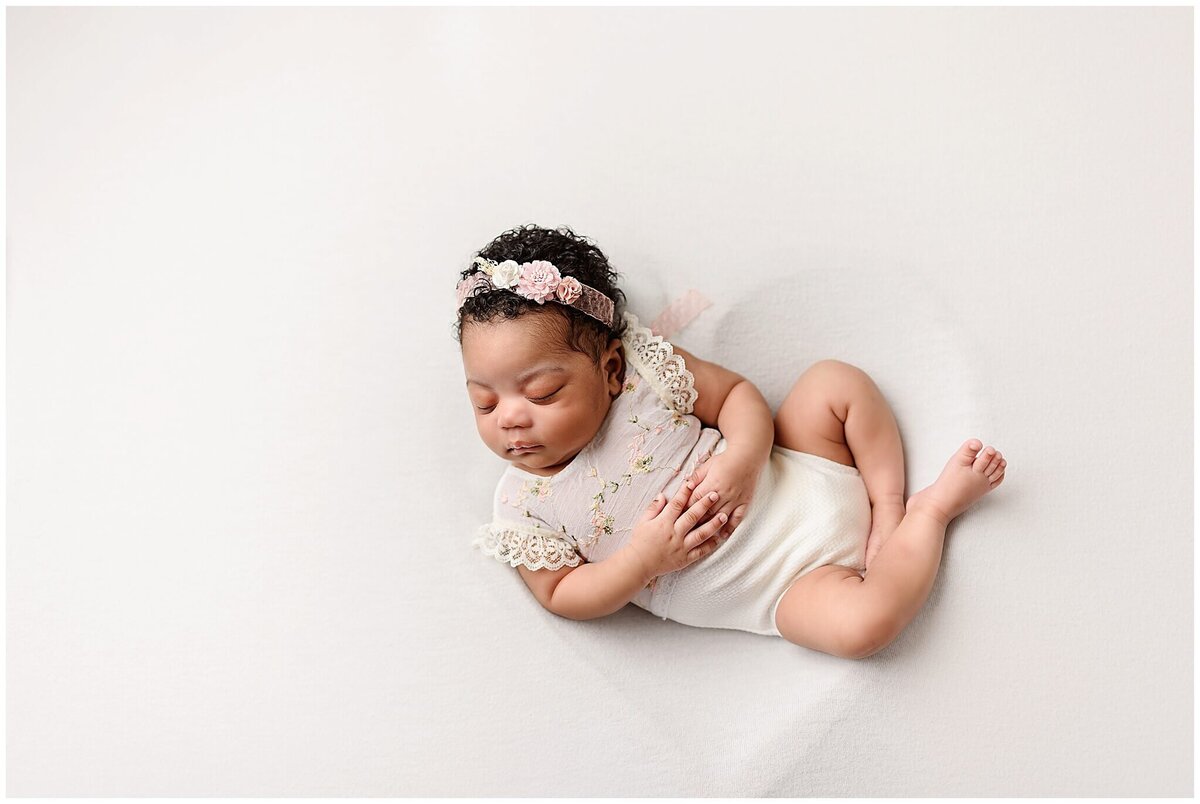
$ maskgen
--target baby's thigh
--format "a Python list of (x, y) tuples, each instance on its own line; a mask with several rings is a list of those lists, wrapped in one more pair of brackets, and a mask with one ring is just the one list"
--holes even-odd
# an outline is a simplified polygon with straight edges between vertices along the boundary
[(798, 379), (782, 403), (774, 418), (775, 443), (785, 448), (822, 457), (847, 466), (855, 466), (853, 455), (846, 443), (844, 425), (849, 403), (866, 375), (854, 366), (835, 360), (821, 360), (809, 367)]
[(872, 600), (864, 591), (862, 574), (854, 569), (839, 565), (826, 565), (811, 571), (795, 580), (779, 601), (775, 612), (775, 624), (782, 637), (792, 643), (844, 658), (859, 658), (870, 651), (881, 631), (880, 619)]

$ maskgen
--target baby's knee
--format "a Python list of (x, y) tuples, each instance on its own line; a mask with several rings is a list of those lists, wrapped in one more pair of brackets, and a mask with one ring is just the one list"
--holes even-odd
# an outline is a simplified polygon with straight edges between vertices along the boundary
[(817, 361), (810, 366), (809, 370), (837, 376), (867, 376), (863, 370), (854, 365), (838, 359), (830, 358), (826, 358)]
[(838, 398), (848, 397), (859, 389), (872, 387), (874, 383), (868, 374), (860, 368), (840, 360), (830, 358), (818, 361), (808, 368), (807, 373), (812, 374), (811, 379), (830, 391), (835, 393)]
[(843, 658), (862, 658), (880, 650), (890, 641), (892, 624), (877, 605), (872, 592), (864, 587), (862, 574), (853, 568), (836, 565), (826, 565), (810, 572), (795, 581), (778, 603), (775, 616), (777, 628), (781, 636), (793, 643)]
[(894, 619), (889, 613), (872, 611), (855, 618), (845, 626), (842, 643), (844, 658), (857, 659), (864, 659), (882, 650), (893, 642), (899, 631)]

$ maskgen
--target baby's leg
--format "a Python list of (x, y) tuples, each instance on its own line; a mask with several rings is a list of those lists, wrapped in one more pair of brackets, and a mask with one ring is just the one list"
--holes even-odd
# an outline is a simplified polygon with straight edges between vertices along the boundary
[(843, 415), (845, 437), (867, 489), (872, 511), (871, 527), (865, 549), (864, 565), (869, 572), (880, 550), (897, 528), (905, 515), (905, 474), (902, 442), (897, 423), (889, 405), (878, 387), (868, 375), (855, 367), (848, 367), (853, 370), (849, 384), (852, 391), (847, 395)]
[(879, 549), (899, 524), (905, 513), (904, 487), (905, 475), (903, 448), (897, 423), (885, 398), (870, 376), (855, 366), (836, 360), (821, 360), (809, 367), (797, 381), (775, 415), (775, 441), (779, 445), (859, 468), (872, 509), (872, 521), (865, 552), (865, 565), (869, 569)]
[(836, 564), (820, 567), (796, 580), (778, 603), (775, 623), (782, 636), (791, 642), (845, 658), (865, 658), (891, 643), (915, 616), (928, 597), (939, 566), (947, 524), (980, 497), (1003, 481), (1005, 463), (998, 451), (981, 451), (982, 443), (971, 438), (952, 457), (936, 482), (909, 501), (907, 513), (878, 553), (866, 575)]

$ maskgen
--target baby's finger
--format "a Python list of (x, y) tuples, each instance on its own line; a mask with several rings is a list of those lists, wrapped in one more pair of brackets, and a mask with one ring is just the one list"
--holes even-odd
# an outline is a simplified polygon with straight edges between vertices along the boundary
[(673, 510), (673, 515), (677, 518), (680, 513), (685, 509), (689, 497), (694, 486), (689, 481), (681, 483), (675, 494), (671, 500), (670, 506)]
[(728, 524), (732, 516), (732, 512), (730, 506), (726, 503), (719, 505), (715, 505), (704, 513), (700, 519), (700, 524), (704, 524), (714, 521), (720, 515), (724, 515), (723, 521)]
[(689, 564), (695, 561), (712, 554), (727, 540), (727, 537), (721, 536), (714, 536), (709, 538), (697, 546), (689, 550), (687, 554), (687, 560)]
[(674, 504), (674, 498), (669, 496), (665, 491), (650, 501), (644, 514), (649, 519), (655, 519), (661, 516), (675, 516), (671, 513), (671, 509)]
[(693, 529), (684, 540), (685, 549), (689, 549), (710, 540), (713, 537), (717, 535), (728, 518), (726, 514), (721, 513), (712, 518), (702, 525)]
[(691, 530), (704, 516), (707, 510), (716, 503), (719, 496), (716, 492), (709, 492), (702, 497), (680, 518), (687, 530)]
[(731, 533), (744, 521), (747, 505), (743, 504), (730, 513), (728, 532)]

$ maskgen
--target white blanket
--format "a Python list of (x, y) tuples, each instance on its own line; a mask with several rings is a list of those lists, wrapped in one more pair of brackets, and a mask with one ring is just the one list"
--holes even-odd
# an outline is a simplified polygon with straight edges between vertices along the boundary
[[(1193, 788), (1192, 10), (1185, 8), (11, 8), (8, 12), (7, 794), (17, 796), (629, 796), (1192, 796)], [(940, 570), (926, 607), (890, 647), (863, 662), (837, 659), (773, 638), (666, 622), (632, 606), (600, 621), (572, 622), (542, 610), (514, 572), (468, 548), (502, 465), (477, 438), (450, 325), (457, 274), (492, 236), (524, 222), (575, 227), (611, 257), (634, 311), (648, 318), (691, 287), (715, 301), (676, 341), (754, 380), (775, 410), (801, 371), (820, 358), (839, 358), (869, 372), (893, 406), (905, 442), (909, 495), (934, 481), (953, 449), (974, 435), (1008, 458), (1007, 481), (951, 525)]]

